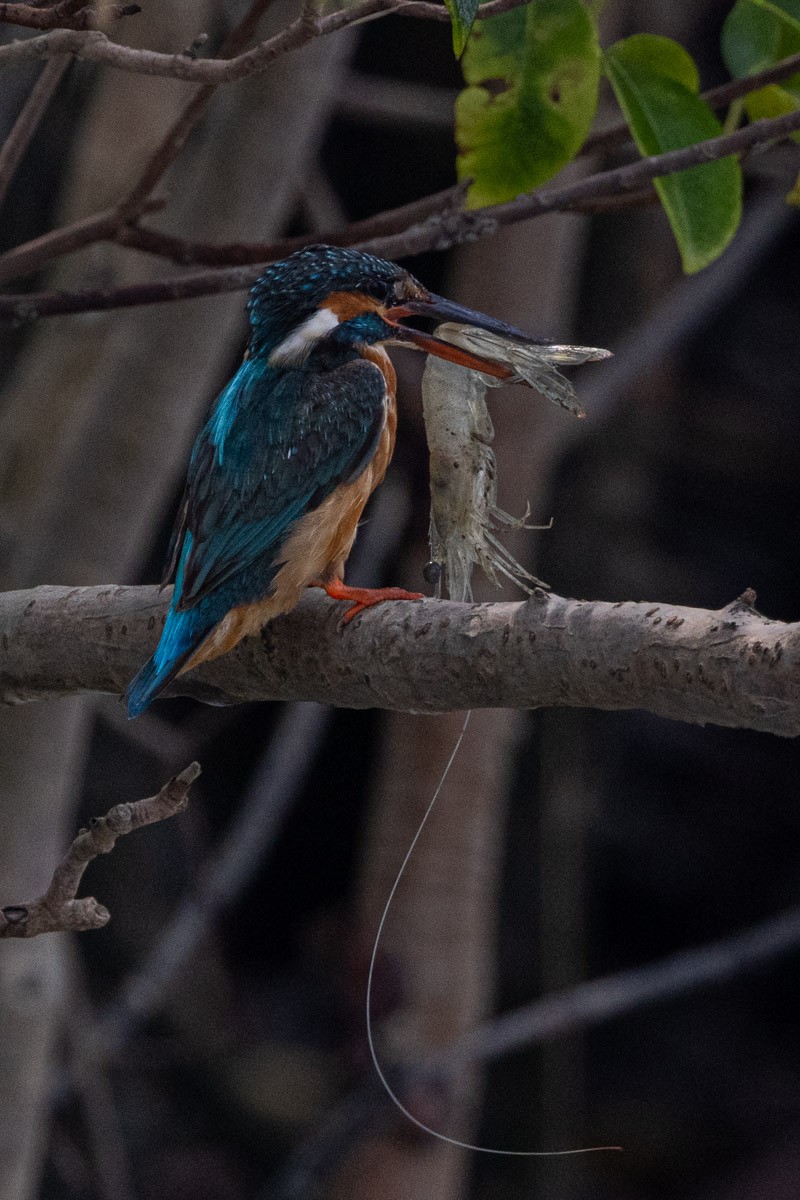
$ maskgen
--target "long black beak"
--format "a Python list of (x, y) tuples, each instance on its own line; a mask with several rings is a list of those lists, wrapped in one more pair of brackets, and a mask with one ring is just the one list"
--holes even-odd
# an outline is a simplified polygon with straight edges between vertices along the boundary
[(502, 364), (485, 360), (458, 347), (414, 328), (396, 324), (402, 317), (417, 316), (429, 319), (439, 324), (451, 322), (486, 330), (505, 338), (510, 338), (529, 345), (549, 345), (546, 339), (532, 337), (505, 323), (430, 293), (427, 299), (410, 299), (401, 305), (389, 309), (383, 314), (384, 318), (397, 329), (397, 341), (411, 343), (428, 353), (498, 378), (509, 378), (514, 374), (510, 368)]

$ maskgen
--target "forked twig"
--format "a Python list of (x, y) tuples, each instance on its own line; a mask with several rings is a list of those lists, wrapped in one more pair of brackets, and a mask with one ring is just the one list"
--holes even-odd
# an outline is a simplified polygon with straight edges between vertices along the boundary
[(171, 817), (187, 808), (189, 788), (202, 771), (198, 763), (193, 762), (164, 786), (157, 795), (134, 802), (115, 805), (105, 816), (92, 820), (87, 828), (81, 829), (53, 874), (50, 885), (42, 896), (29, 903), (6, 906), (0, 910), (0, 938), (28, 938), (51, 932), (78, 931), (101, 928), (110, 920), (110, 912), (93, 897), (77, 898), (77, 893), (86, 867), (97, 855), (108, 853), (113, 849), (118, 838), (145, 826)]

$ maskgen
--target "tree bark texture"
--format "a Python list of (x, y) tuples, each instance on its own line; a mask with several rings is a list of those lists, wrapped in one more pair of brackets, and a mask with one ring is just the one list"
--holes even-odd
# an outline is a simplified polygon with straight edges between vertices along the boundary
[[(260, 700), (310, 700), (355, 708), (376, 707), (416, 713), (450, 712), (465, 708), (578, 706), (610, 710), (641, 709), (675, 720), (755, 729), (784, 736), (800, 735), (800, 624), (769, 620), (752, 608), (752, 592), (716, 612), (660, 603), (571, 600), (539, 591), (525, 603), (471, 604), (436, 601), (384, 603), (342, 630), (339, 625), (343, 607), (311, 592), (293, 612), (275, 621), (228, 655), (177, 679), (168, 692), (220, 704)], [(120, 693), (156, 644), (170, 595), (155, 588), (107, 586), (92, 588), (44, 587), (0, 596), (0, 703), (15, 705), (92, 691)]]

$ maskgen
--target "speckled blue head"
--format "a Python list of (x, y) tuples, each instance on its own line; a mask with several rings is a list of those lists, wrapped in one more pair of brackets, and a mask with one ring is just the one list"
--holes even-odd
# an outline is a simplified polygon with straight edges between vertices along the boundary
[[(383, 307), (394, 306), (410, 295), (423, 296), (426, 292), (411, 275), (396, 264), (356, 250), (325, 246), (309, 246), (268, 267), (252, 288), (248, 308), (252, 331), (251, 349), (261, 352), (272, 349), (311, 318), (333, 295), (350, 293), (367, 298)], [(354, 326), (352, 321), (356, 314), (350, 314), (347, 333), (367, 341), (375, 341), (389, 333), (370, 311), (365, 311)], [(342, 331), (338, 340), (346, 340)]]
[(251, 324), (250, 355), (252, 361), (272, 369), (326, 370), (364, 352), (366, 346), (381, 342), (402, 343), (499, 378), (509, 378), (512, 370), (503, 364), (486, 360), (401, 322), (406, 317), (421, 317), (437, 323), (455, 321), (526, 342), (533, 340), (525, 334), (483, 314), (475, 312), (428, 292), (413, 276), (398, 265), (356, 250), (319, 245), (307, 247), (268, 267), (252, 288), (248, 308)]

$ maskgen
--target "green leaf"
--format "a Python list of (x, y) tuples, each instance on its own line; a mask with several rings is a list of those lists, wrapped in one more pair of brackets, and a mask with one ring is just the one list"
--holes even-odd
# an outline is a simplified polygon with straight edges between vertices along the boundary
[(451, 17), (453, 46), (456, 57), (460, 58), (465, 48), (468, 38), (473, 26), (480, 0), (444, 0)]
[[(698, 94), (699, 82), (696, 66), (684, 49), (669, 38), (641, 34), (616, 43), (604, 54), (604, 67), (641, 154), (657, 155), (718, 136), (723, 130), (713, 113)], [(733, 157), (700, 165), (653, 181), (677, 242), (685, 272), (694, 273), (713, 261), (731, 241), (741, 219), (742, 177), (737, 160)]]
[(459, 179), (472, 178), (467, 200), (468, 207), (503, 202), (535, 187), (552, 177), (576, 155), (587, 135), (596, 111), (600, 66), (600, 53), (595, 24), (581, 0), (534, 0), (531, 4), (477, 23), (461, 63), (467, 85), (456, 102), (456, 137), (459, 148), (457, 164)]
[[(742, 78), (755, 74), (791, 55), (800, 53), (800, 0), (738, 0), (725, 22), (722, 31), (721, 47), (724, 60), (732, 76)], [(800, 104), (800, 73), (778, 84), (769, 85), (745, 97), (745, 107), (751, 120), (779, 116), (796, 110)]]

